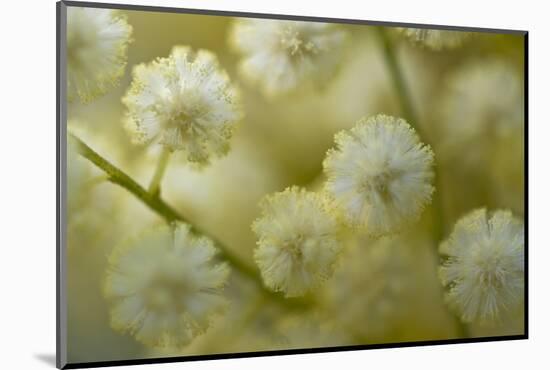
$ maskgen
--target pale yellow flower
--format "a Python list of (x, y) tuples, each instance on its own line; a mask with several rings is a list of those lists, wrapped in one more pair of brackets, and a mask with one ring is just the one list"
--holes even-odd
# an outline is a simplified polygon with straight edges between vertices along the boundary
[(425, 205), (429, 203), (434, 189), (432, 185), (433, 177), (432, 169), (434, 158), (430, 147), (422, 143), (412, 127), (403, 119), (382, 115), (378, 115), (367, 119), (362, 119), (350, 130), (340, 132), (335, 137), (336, 149), (330, 149), (323, 163), (324, 171), (327, 176), (326, 190), (334, 199), (335, 203), (343, 214), (348, 224), (362, 228), (373, 234), (381, 234), (393, 232), (405, 222), (418, 217)]
[(495, 59), (489, 59), (470, 62), (462, 66), (452, 73), (447, 81), (445, 93), (441, 104), (442, 120), (449, 141), (471, 142), (482, 138), (488, 134), (495, 137), (516, 133), (518, 129), (523, 129), (524, 111), (523, 81), (510, 63)]
[(225, 155), (229, 149), (229, 142), (235, 126), (242, 116), (239, 101), (238, 91), (232, 84), (227, 74), (220, 67), (215, 54), (205, 50), (194, 52), (188, 46), (176, 46), (168, 58), (160, 58), (148, 64), (141, 64), (134, 67), (132, 85), (122, 100), (128, 109), (127, 126), (135, 142), (159, 144), (173, 151), (177, 150), (183, 152), (188, 161), (201, 165), (208, 164), (212, 157), (219, 157)]
[(212, 262), (216, 249), (211, 240), (203, 236), (192, 236), (189, 225), (177, 223), (171, 226), (162, 226), (152, 230), (139, 237), (117, 247), (109, 258), (109, 265), (105, 285), (106, 296), (112, 301), (111, 318), (111, 325), (116, 330), (129, 333), (142, 343), (155, 347), (180, 347), (185, 345), (208, 329), (211, 316), (222, 311), (225, 305), (222, 290), (228, 278), (229, 269), (226, 264)]
[(328, 208), (322, 196), (296, 187), (291, 187), (282, 192), (267, 196), (261, 204), (262, 216), (253, 223), (253, 230), (259, 238), (254, 255), (265, 283), (271, 290), (284, 292), (287, 297), (300, 296), (317, 287), (332, 274), (334, 264), (341, 246), (339, 240), (337, 222)]
[(525, 136), (524, 123), (525, 108), (523, 79), (518, 69), (508, 62), (497, 59), (480, 59), (464, 64), (450, 74), (447, 80), (439, 107), (439, 119), (441, 137), (438, 148), (439, 158), (445, 166), (478, 177), (482, 182), (481, 186), (487, 186), (490, 203), (522, 213), (524, 208), (524, 140)]
[(449, 289), (446, 295), (447, 301), (460, 315), (465, 322), (486, 322), (497, 321), (503, 313), (516, 311), (522, 304), (524, 299), (524, 226), (522, 220), (515, 218), (510, 211), (498, 210), (489, 214), (486, 209), (479, 209), (471, 212), (457, 222), (449, 238), (441, 244), (440, 251), (449, 258), (440, 268), (440, 277), (444, 285)]
[(232, 45), (243, 57), (239, 67), (243, 76), (250, 82), (259, 86), (264, 94), (270, 97), (284, 94), (310, 82), (322, 83), (334, 75), (335, 71), (341, 60), (347, 34), (340, 26), (328, 23), (304, 22), (280, 20), (256, 19), (240, 19), (235, 22), (230, 39)]
[(117, 85), (125, 70), (127, 55), (127, 49), (132, 31), (132, 27), (115, 10), (90, 8), (68, 7), (67, 14), (67, 93), (69, 101), (79, 98), (82, 102), (88, 102), (106, 93), (109, 88)]

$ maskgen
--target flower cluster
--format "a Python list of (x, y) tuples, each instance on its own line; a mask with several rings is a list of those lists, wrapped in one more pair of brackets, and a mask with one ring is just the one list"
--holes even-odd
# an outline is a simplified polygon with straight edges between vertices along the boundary
[[(459, 220), (445, 242), (440, 240), (448, 214), (459, 201), (463, 211), (482, 204), (496, 208), (523, 209), (523, 157), (523, 85), (514, 65), (497, 59), (457, 61), (449, 68), (438, 65), (449, 57), (430, 53), (460, 46), (471, 36), (470, 32), (401, 28), (403, 37), (430, 50), (394, 47), (392, 38), (373, 28), (351, 33), (352, 26), (313, 22), (241, 18), (220, 27), (237, 57), (180, 44), (179, 36), (158, 48), (172, 48), (168, 55), (133, 65), (130, 83), (122, 97), (124, 127), (133, 141), (161, 155), (148, 187), (142, 187), (141, 174), (150, 173), (151, 164), (134, 154), (141, 153), (111, 121), (120, 111), (100, 112), (104, 126), (94, 126), (114, 148), (108, 160), (100, 154), (106, 146), (92, 136), (71, 135), (67, 150), (68, 215), (79, 227), (85, 224), (95, 245), (115, 246), (108, 259), (98, 257), (104, 277), (103, 293), (109, 303), (111, 328), (165, 354), (234, 351), (280, 348), (431, 339), (455, 332), (454, 312), (466, 323), (492, 323), (522, 310), (524, 287), (524, 225), (511, 211), (476, 209)], [(124, 74), (132, 29), (120, 11), (69, 7), (67, 17), (67, 84), (69, 100), (91, 101), (119, 82)], [(119, 190), (142, 201), (120, 206), (124, 216), (117, 226), (100, 225)], [(235, 128), (245, 116), (239, 87), (226, 71), (236, 70), (250, 88), (244, 89), (251, 119), (243, 125), (243, 134), (234, 138)], [(372, 113), (397, 111), (397, 102), (414, 116), (417, 112), (429, 137), (423, 137), (401, 117)], [(211, 225), (223, 252), (218, 255), (213, 239), (195, 232), (198, 228), (175, 219)], [(427, 141), (435, 147), (439, 164), (437, 192), (429, 217), (418, 219), (433, 200), (435, 155)], [(337, 79), (351, 34), (356, 40), (353, 60)], [(165, 176), (171, 153), (178, 152), (188, 163)], [(75, 227), (68, 229), (70, 243), (78, 245), (88, 236)], [(106, 180), (120, 186), (107, 196), (102, 187), (87, 191)], [(477, 173), (463, 163), (484, 173), (488, 189), (477, 190)], [(378, 83), (374, 90), (355, 77), (359, 72)], [(139, 235), (118, 245), (119, 230)], [(228, 154), (231, 145), (236, 150), (204, 171), (195, 171)], [(135, 212), (145, 203), (153, 212), (144, 216)], [(94, 110), (73, 104), (71, 114)], [(423, 98), (442, 92), (428, 108)], [(148, 229), (158, 215), (168, 223)], [(439, 86), (433, 82), (450, 71), (449, 79)], [(433, 246), (438, 244), (444, 259), (440, 264)], [(337, 128), (347, 128), (335, 134), (334, 143), (322, 158)], [(230, 263), (238, 272), (229, 284)], [(242, 332), (228, 346), (227, 341), (242, 326)], [(441, 299), (441, 284), (444, 288), (449, 310)], [(240, 257), (248, 251), (252, 267)], [(90, 181), (90, 170), (103, 170)], [(447, 190), (453, 186), (461, 190), (456, 196)], [(226, 297), (235, 303), (228, 313)], [(301, 92), (307, 99), (291, 102)], [(370, 43), (370, 37), (379, 37), (380, 43)], [(81, 253), (88, 248), (74, 248), (73, 253)], [(408, 95), (407, 81), (415, 87)], [(332, 80), (330, 89), (319, 88)], [(317, 136), (309, 136), (314, 124)], [(312, 95), (313, 88), (325, 94)], [(281, 142), (287, 137), (301, 140)], [(450, 56), (467, 55), (465, 50)]]
[(132, 31), (131, 26), (114, 10), (89, 8), (69, 7), (67, 17), (67, 92), (69, 101), (79, 98), (82, 102), (88, 102), (104, 94), (110, 86), (116, 85), (123, 74), (126, 64), (126, 54)]
[(262, 205), (262, 217), (254, 223), (253, 228), (259, 238), (255, 256), (266, 285), (274, 290), (284, 291), (287, 296), (303, 295), (329, 276), (341, 245), (338, 236), (338, 228), (343, 218), (345, 224), (363, 229), (374, 235), (386, 234), (396, 231), (403, 223), (415, 218), (430, 200), (433, 191), (432, 178), (433, 153), (430, 148), (421, 143), (414, 131), (403, 119), (379, 115), (358, 122), (350, 131), (344, 131), (336, 135), (337, 148), (329, 151), (324, 162), (324, 167), (327, 178), (324, 191), (319, 194), (306, 192), (293, 187), (267, 198)]
[(457, 222), (451, 235), (440, 247), (441, 253), (449, 257), (440, 269), (440, 277), (444, 285), (449, 288), (446, 299), (457, 311), (465, 322), (494, 322), (507, 311), (514, 311), (523, 303), (524, 275), (524, 229), (523, 222), (515, 217), (508, 211), (499, 210), (489, 214), (486, 209), (479, 209), (471, 212)]
[(225, 156), (229, 148), (229, 142), (236, 124), (241, 119), (242, 113), (240, 108), (238, 91), (231, 83), (227, 74), (220, 67), (214, 54), (205, 50), (194, 52), (187, 46), (176, 46), (168, 58), (159, 58), (151, 63), (134, 66), (132, 85), (122, 100), (128, 109), (127, 120), (127, 127), (136, 142), (160, 144), (172, 151), (178, 150), (184, 153), (188, 161), (200, 165), (207, 165), (213, 157)]
[(240, 69), (244, 78), (259, 86), (265, 95), (272, 97), (287, 93), (313, 80), (319, 84), (333, 75), (341, 59), (347, 33), (335, 24), (323, 23), (257, 19), (242, 19), (235, 22), (230, 41), (234, 48), (244, 57), (240, 64)]
[(209, 319), (213, 314), (221, 312), (225, 305), (222, 290), (228, 278), (229, 270), (226, 264), (212, 262), (216, 250), (211, 240), (203, 236), (193, 236), (187, 224), (177, 223), (171, 226), (163, 226), (152, 230), (139, 237), (121, 245), (113, 251), (109, 259), (110, 266), (106, 277), (105, 290), (106, 296), (114, 302), (111, 312), (111, 323), (113, 328), (122, 332), (129, 332), (140, 342), (157, 347), (180, 347), (189, 343), (194, 337), (205, 332), (209, 325)]
[(335, 138), (337, 148), (329, 151), (323, 164), (327, 177), (326, 190), (334, 199), (337, 205), (343, 212), (348, 224), (366, 229), (370, 234), (385, 234), (395, 231), (406, 221), (417, 217), (425, 205), (429, 203), (434, 189), (432, 185), (433, 173), (433, 153), (429, 147), (421, 143), (413, 128), (402, 119), (382, 115), (378, 115), (367, 119), (361, 119), (352, 130), (339, 132)]
[(258, 245), (254, 255), (265, 283), (271, 289), (284, 292), (287, 297), (300, 296), (316, 287), (330, 276), (340, 248), (338, 237), (338, 225), (323, 197), (296, 187), (291, 187), (282, 192), (266, 197), (261, 205), (263, 215), (253, 223), (253, 229), (259, 238)]

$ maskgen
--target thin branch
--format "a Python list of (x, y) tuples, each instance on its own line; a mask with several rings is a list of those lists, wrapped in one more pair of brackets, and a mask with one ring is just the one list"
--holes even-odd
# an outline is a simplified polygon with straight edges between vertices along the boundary
[(402, 113), (409, 124), (414, 127), (421, 137), (425, 137), (421, 133), (421, 129), (418, 124), (418, 119), (413, 107), (412, 100), (396, 56), (392, 42), (385, 29), (381, 27), (376, 27), (383, 51), (383, 55), (398, 96), (402, 111)]
[(206, 235), (212, 239), (220, 251), (220, 257), (229, 263), (237, 271), (254, 281), (257, 286), (264, 295), (281, 304), (290, 308), (303, 309), (310, 306), (310, 302), (294, 298), (288, 299), (281, 294), (270, 291), (263, 285), (261, 277), (256, 271), (254, 267), (243, 261), (232, 252), (229, 248), (206, 232), (196, 227), (169, 205), (163, 201), (158, 194), (153, 194), (149, 192), (129, 176), (100, 155), (91, 148), (74, 134), (69, 133), (69, 140), (73, 140), (77, 145), (79, 153), (107, 174), (108, 178), (107, 180), (122, 187), (132, 194), (165, 220), (166, 222), (181, 221), (189, 224), (193, 232), (202, 235)]
[(153, 176), (150, 183), (148, 192), (155, 196), (160, 196), (160, 190), (161, 182), (167, 167), (171, 152), (168, 148), (163, 148), (161, 153)]

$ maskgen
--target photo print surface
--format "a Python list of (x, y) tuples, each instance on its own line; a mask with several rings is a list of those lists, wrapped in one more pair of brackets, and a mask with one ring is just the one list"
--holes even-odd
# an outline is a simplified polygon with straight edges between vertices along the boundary
[(65, 351), (67, 364), (220, 356), (362, 348), (526, 337), (525, 136), (525, 32), (436, 28), (339, 20), (261, 15), (139, 8), (116, 9), (71, 2), (61, 5), (62, 70), (63, 142), (65, 147), (64, 268)]

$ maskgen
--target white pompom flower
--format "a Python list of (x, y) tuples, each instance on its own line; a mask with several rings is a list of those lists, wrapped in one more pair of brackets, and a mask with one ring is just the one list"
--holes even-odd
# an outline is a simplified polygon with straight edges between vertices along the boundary
[(523, 129), (524, 117), (524, 85), (521, 77), (511, 64), (498, 59), (488, 59), (470, 62), (460, 67), (449, 77), (441, 105), (442, 116), (445, 132), (451, 142), (456, 141), (465, 142), (468, 146), (488, 134), (494, 138), (509, 135), (517, 135), (519, 130)]
[(326, 190), (334, 199), (336, 206), (341, 210), (347, 223), (351, 226), (362, 228), (372, 234), (386, 234), (395, 231), (406, 221), (417, 218), (423, 209), (430, 201), (434, 189), (432, 185), (434, 156), (430, 147), (422, 143), (412, 127), (403, 119), (382, 115), (378, 115), (367, 119), (363, 118), (350, 130), (340, 132), (335, 137), (336, 149), (330, 149), (323, 163), (324, 171), (327, 176)]
[(439, 104), (439, 115), (441, 138), (438, 142), (440, 146), (438, 151), (440, 160), (445, 163), (445, 167), (455, 168), (454, 172), (480, 179), (481, 185), (487, 187), (491, 204), (497, 204), (503, 208), (510, 208), (516, 212), (523, 213), (524, 205), (524, 161), (525, 113), (524, 80), (520, 69), (507, 61), (489, 58), (473, 60), (462, 65), (450, 74)]
[(440, 268), (440, 277), (444, 285), (449, 288), (446, 297), (447, 301), (460, 315), (463, 321), (485, 323), (495, 322), (506, 312), (513, 312), (520, 308), (524, 299), (524, 226), (521, 220), (514, 217), (510, 211), (498, 210), (490, 214), (484, 209), (477, 209), (466, 215), (457, 222), (451, 235), (440, 247), (440, 252), (449, 258)]
[(425, 46), (433, 50), (438, 50), (454, 48), (461, 46), (472, 34), (472, 32), (441, 30), (410, 28), (400, 28), (398, 29), (410, 39), (415, 42)]
[(324, 23), (260, 19), (240, 19), (235, 22), (230, 39), (233, 48), (242, 55), (243, 59), (240, 63), (240, 70), (244, 78), (259, 87), (266, 96), (271, 97), (285, 94), (309, 82), (322, 83), (334, 75), (341, 60), (347, 34), (339, 25)]
[(132, 27), (126, 21), (116, 10), (73, 7), (68, 7), (67, 14), (67, 93), (70, 102), (77, 98), (84, 102), (88, 102), (106, 93), (109, 88), (117, 85), (125, 70), (127, 55), (127, 47), (131, 40)]
[(254, 254), (255, 260), (259, 267), (266, 286), (275, 291), (283, 291), (287, 297), (301, 296), (317, 287), (332, 274), (333, 267), (341, 247), (337, 222), (322, 196), (296, 187), (290, 187), (283, 191), (266, 197), (261, 204), (262, 216), (253, 223), (253, 230), (259, 238), (257, 248)]
[(135, 142), (159, 144), (170, 150), (183, 152), (188, 161), (200, 165), (207, 165), (213, 157), (221, 157), (227, 153), (234, 128), (242, 116), (237, 88), (233, 86), (226, 72), (220, 68), (216, 55), (206, 50), (193, 51), (188, 46), (175, 46), (168, 58), (159, 58), (148, 64), (141, 64), (134, 67), (132, 85), (122, 100), (128, 109), (127, 116), (127, 126)]
[(115, 249), (109, 259), (109, 266), (105, 283), (105, 295), (112, 301), (111, 324), (114, 329), (132, 334), (138, 341), (150, 346), (174, 348), (185, 346), (198, 335), (204, 333), (209, 326), (210, 318), (224, 309), (226, 301), (222, 295), (229, 273), (229, 267), (224, 263), (216, 263), (212, 260), (216, 253), (216, 249), (210, 239), (192, 234), (187, 224), (176, 223), (171, 226), (164, 226), (151, 230), (140, 237), (123, 244)]

